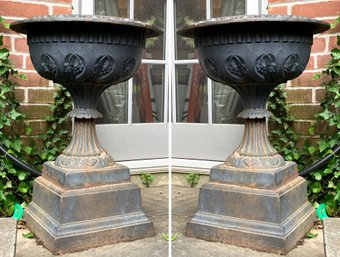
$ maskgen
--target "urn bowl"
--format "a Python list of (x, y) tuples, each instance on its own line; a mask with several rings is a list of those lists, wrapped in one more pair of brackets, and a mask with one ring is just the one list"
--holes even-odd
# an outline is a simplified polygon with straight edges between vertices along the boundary
[(45, 78), (64, 85), (93, 84), (97, 85), (104, 84), (115, 84), (127, 80), (133, 75), (141, 61), (143, 48), (145, 48), (145, 42), (147, 37), (157, 36), (162, 32), (159, 28), (145, 24), (144, 23), (123, 18), (100, 16), (72, 15), (60, 15), (56, 16), (51, 16), (37, 17), (16, 22), (11, 24), (11, 29), (18, 32), (27, 34), (27, 41), (32, 62), (38, 73)]
[(295, 78), (301, 74), (306, 67), (308, 62), (313, 41), (313, 34), (321, 32), (329, 28), (328, 24), (315, 20), (302, 17), (274, 15), (261, 15), (259, 16), (237, 16), (216, 18), (187, 26), (179, 29), (178, 33), (185, 36), (194, 38), (200, 63), (208, 77), (224, 84), (235, 85), (240, 84), (244, 85), (279, 84)]

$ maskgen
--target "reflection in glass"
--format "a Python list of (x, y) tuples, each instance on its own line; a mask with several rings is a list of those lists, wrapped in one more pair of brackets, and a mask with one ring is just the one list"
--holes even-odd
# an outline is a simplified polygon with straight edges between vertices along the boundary
[(212, 0), (211, 9), (212, 7), (212, 17), (232, 16), (235, 15), (241, 15), (245, 14), (246, 6), (245, 0)]
[(139, 68), (135, 74), (133, 78), (133, 92), (132, 115), (132, 122), (135, 123), (160, 122), (164, 122), (164, 67), (163, 65), (141, 64)]
[[(134, 14), (134, 19), (142, 21), (147, 23), (151, 25), (155, 25), (160, 27), (164, 29), (165, 25), (166, 1), (164, 0), (141, 0), (134, 2), (135, 9)], [(165, 33), (160, 36), (152, 38), (147, 39), (146, 44), (146, 50), (144, 58), (151, 59), (164, 59), (164, 38)]]
[(123, 17), (127, 18), (128, 16), (128, 0), (95, 0), (95, 14), (98, 15), (114, 16), (119, 17)]
[(177, 103), (176, 108), (177, 112), (176, 117), (177, 122), (184, 122), (207, 123), (208, 121), (208, 107), (207, 102), (208, 98), (207, 87), (207, 78), (204, 73), (199, 64), (189, 64), (187, 65), (178, 65), (176, 68), (176, 91)]
[(244, 120), (237, 117), (237, 116), (243, 109), (243, 105), (240, 97), (238, 93), (234, 89), (227, 85), (224, 85), (213, 81), (213, 123), (227, 123), (242, 124)]
[[(185, 25), (188, 25), (197, 21), (202, 20), (206, 18), (206, 0), (174, 0), (175, 16), (175, 30)], [(194, 59), (198, 57), (195, 54), (194, 47), (194, 43), (193, 39), (188, 38), (180, 36), (175, 32), (176, 41), (176, 59)]]
[(128, 96), (128, 86), (127, 82), (114, 85), (106, 89), (101, 95), (97, 106), (97, 110), (102, 114), (103, 114), (103, 118), (97, 119), (96, 122), (98, 124), (106, 123), (104, 124), (115, 123), (127, 123), (128, 111), (128, 106), (127, 102)]

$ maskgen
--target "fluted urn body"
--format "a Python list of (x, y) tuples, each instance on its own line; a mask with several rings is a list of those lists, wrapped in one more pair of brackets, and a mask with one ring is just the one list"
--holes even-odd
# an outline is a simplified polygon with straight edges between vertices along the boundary
[(200, 189), (198, 210), (188, 223), (186, 234), (203, 239), (228, 243), (263, 251), (286, 253), (291, 250), (312, 226), (315, 218), (315, 211), (307, 199), (307, 188), (306, 181), (298, 175), (296, 164), (292, 162), (286, 162), (271, 145), (267, 137), (266, 120), (270, 115), (266, 107), (266, 102), (271, 91), (279, 84), (295, 78), (303, 72), (308, 62), (313, 41), (313, 34), (328, 30), (329, 24), (302, 17), (271, 15), (261, 15), (259, 16), (241, 16), (217, 18), (187, 26), (178, 31), (181, 35), (194, 37), (200, 63), (207, 76), (214, 80), (233, 87), (239, 94), (243, 102), (244, 110), (238, 115), (245, 120), (244, 134), (239, 146), (226, 160), (224, 164), (218, 165), (211, 169), (209, 182)]
[(301, 17), (273, 15), (264, 15), (260, 16), (241, 16), (217, 18), (185, 27), (179, 30), (180, 35), (194, 37), (200, 63), (203, 69), (209, 78), (232, 87), (240, 94), (245, 109), (238, 115), (245, 120), (245, 133), (240, 147), (227, 159), (226, 164), (236, 167), (265, 168), (279, 167), (285, 165), (284, 159), (273, 149), (267, 138), (265, 119), (271, 115), (266, 109), (266, 102), (271, 91), (278, 85), (299, 76), (307, 66), (313, 41), (313, 34), (321, 32), (328, 29), (328, 24), (314, 20)]
[(100, 94), (109, 86), (128, 80), (135, 72), (140, 64), (147, 37), (158, 35), (162, 30), (143, 23), (122, 18), (98, 16), (61, 15), (40, 17), (12, 23), (11, 28), (16, 31), (27, 34), (27, 42), (29, 47), (30, 55), (34, 67), (41, 76), (45, 78), (61, 84), (67, 88), (71, 95), (74, 103), (74, 109), (70, 115), (75, 119), (74, 134), (70, 145), (57, 159), (55, 165), (68, 168), (97, 168), (110, 166), (114, 164), (113, 158), (100, 146), (95, 133), (95, 119), (103, 117), (96, 109)]
[(50, 251), (56, 254), (81, 250), (112, 243), (132, 240), (154, 235), (153, 225), (142, 210), (140, 189), (130, 181), (130, 173), (127, 167), (117, 164), (99, 143), (95, 129), (95, 120), (102, 115), (95, 109), (100, 95), (107, 87), (129, 79), (139, 66), (147, 37), (158, 36), (162, 30), (143, 23), (121, 18), (98, 16), (62, 15), (39, 17), (15, 22), (10, 25), (12, 30), (26, 34), (32, 63), (39, 74), (43, 77), (65, 86), (73, 98), (74, 108), (70, 115), (74, 120), (72, 139), (69, 145), (56, 160), (44, 163), (42, 175), (35, 180), (33, 186), (33, 199), (25, 211), (26, 222), (29, 227)]

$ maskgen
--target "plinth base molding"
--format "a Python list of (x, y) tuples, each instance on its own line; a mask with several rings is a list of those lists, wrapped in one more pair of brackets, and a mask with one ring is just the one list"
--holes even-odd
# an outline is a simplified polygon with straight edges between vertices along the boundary
[(154, 235), (153, 225), (141, 209), (141, 197), (140, 190), (137, 186), (130, 182), (125, 182), (114, 184), (76, 189), (65, 189), (54, 184), (42, 177), (38, 177), (34, 182), (34, 191), (33, 200), (26, 209), (25, 214), (26, 222), (28, 226), (32, 231), (53, 254), (60, 254), (68, 252), (80, 251), (91, 248), (119, 242), (129, 241)]
[[(186, 235), (210, 241), (220, 242), (249, 248), (260, 251), (284, 254), (288, 253), (309, 230), (313, 225), (316, 218), (315, 211), (311, 204), (307, 201), (307, 187), (305, 179), (299, 177), (288, 180), (285, 184), (279, 187), (267, 188), (257, 188), (252, 186), (245, 186), (243, 182), (241, 186), (211, 181), (200, 188), (198, 212), (192, 218), (187, 225)], [(283, 169), (279, 172), (287, 172), (287, 169)]]

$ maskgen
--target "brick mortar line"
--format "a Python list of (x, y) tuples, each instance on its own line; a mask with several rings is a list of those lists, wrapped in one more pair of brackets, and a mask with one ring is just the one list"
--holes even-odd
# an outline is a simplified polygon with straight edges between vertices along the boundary
[(296, 90), (300, 90), (300, 89), (304, 90), (309, 89), (316, 89), (314, 90), (324, 89), (324, 87), (317, 86), (309, 87), (306, 86), (302, 87), (291, 87), (286, 89), (290, 91)]
[(268, 3), (268, 7), (275, 7), (273, 6), (277, 7), (278, 5), (278, 7), (291, 5), (291, 6), (293, 5), (297, 5), (313, 3), (328, 2), (338, 2), (335, 0), (308, 0), (306, 1), (299, 1), (289, 2), (281, 3), (283, 2), (275, 3)]
[(295, 122), (317, 122), (315, 120), (307, 119), (302, 119), (304, 120), (300, 119), (296, 119), (298, 120), (295, 120)]
[(20, 103), (20, 106), (45, 106), (49, 107), (51, 105), (47, 103), (30, 103), (26, 102), (28, 103)]
[(322, 34), (317, 34), (316, 37), (315, 35), (313, 39), (317, 39), (321, 38), (322, 39), (326, 39), (331, 37), (335, 37), (339, 34), (335, 33), (330, 33), (324, 34), (326, 33), (320, 33)]
[(323, 71), (323, 69), (316, 69), (312, 70), (306, 70), (302, 73), (318, 73)]
[(13, 55), (27, 57), (28, 57), (31, 55), (28, 53), (19, 52), (13, 51), (8, 52), (10, 53), (10, 56)]
[(318, 103), (316, 100), (316, 90), (312, 88), (312, 100), (311, 98), (312, 103)]
[(24, 3), (40, 5), (51, 6), (52, 6), (69, 7), (73, 5), (70, 3), (53, 2), (52, 3), (47, 1), (42, 1), (22, 0), (9, 0), (9, 2), (16, 3)]
[(21, 104), (20, 102), (20, 106), (22, 104), (28, 103), (28, 90), (26, 87), (24, 90), (24, 100)]
[(53, 88), (47, 88), (45, 85), (45, 87), (29, 86), (19, 86), (15, 88), (18, 89), (22, 89), (24, 90), (29, 89), (36, 90), (40, 89), (47, 90), (51, 90), (51, 91), (55, 89)]
[(320, 103), (290, 103), (291, 106), (320, 106)]

